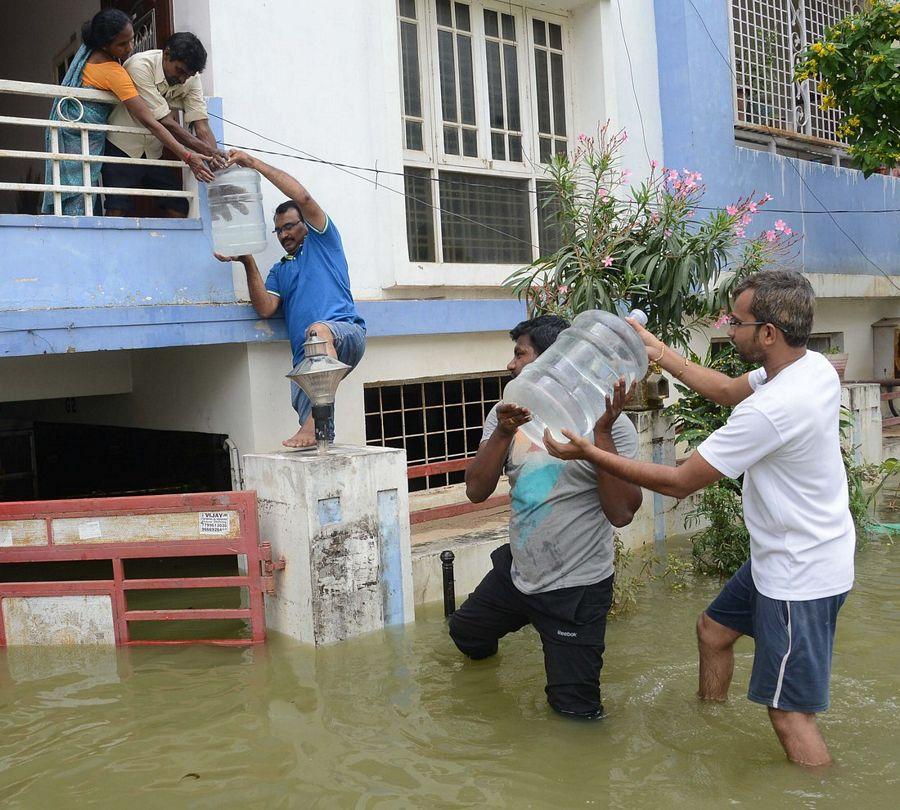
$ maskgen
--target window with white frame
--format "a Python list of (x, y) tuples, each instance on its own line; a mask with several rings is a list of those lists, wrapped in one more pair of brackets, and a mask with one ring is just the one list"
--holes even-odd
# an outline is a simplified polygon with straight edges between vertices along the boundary
[(798, 56), (810, 44), (823, 38), (826, 28), (859, 9), (858, 0), (732, 0), (732, 21), (735, 81), (735, 114), (738, 127), (801, 139), (820, 139), (838, 145), (845, 143), (835, 134), (840, 111), (819, 109), (822, 97), (813, 79), (798, 83), (792, 79)]
[(508, 264), (526, 263), (558, 246), (559, 230), (554, 226), (549, 187), (542, 166), (556, 153), (567, 151), (571, 129), (567, 19), (504, 1), (484, 0), (398, 0), (398, 9), (405, 171), (407, 238), (410, 261), (425, 262)]

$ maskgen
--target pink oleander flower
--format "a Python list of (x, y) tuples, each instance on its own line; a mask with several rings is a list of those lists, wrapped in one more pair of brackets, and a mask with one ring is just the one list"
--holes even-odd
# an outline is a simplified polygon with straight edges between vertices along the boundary
[(630, 169), (625, 169), (627, 170), (622, 171), (620, 177), (621, 182), (626, 183), (630, 178), (632, 173)]
[(764, 235), (768, 242), (774, 242), (777, 238), (777, 233), (773, 230), (767, 230)]
[(677, 181), (679, 176), (677, 170), (669, 170), (668, 179), (671, 183)]
[(621, 137), (621, 139), (622, 143), (627, 142), (628, 138), (628, 135), (627, 130), (622, 130)]
[(749, 212), (752, 213), (756, 213), (757, 211), (757, 204), (752, 202), (750, 202), (747, 207)]
[(613, 260), (611, 256), (606, 256), (603, 260), (603, 266), (607, 268), (611, 266), (613, 264)]
[(664, 238), (668, 238), (672, 236), (672, 230), (667, 228), (664, 232)]
[(732, 204), (726, 205), (726, 211), (729, 216), (736, 216), (738, 212), (738, 208)]
[(774, 229), (779, 232), (783, 232), (787, 226), (783, 220), (779, 219), (774, 222)]
[(752, 216), (749, 214), (744, 214), (741, 219), (741, 225), (746, 226), (750, 224), (752, 220)]
[(713, 324), (713, 328), (719, 329), (729, 324), (729, 316), (727, 312), (723, 312), (717, 320)]
[(764, 204), (764, 203), (772, 200), (774, 198), (769, 193), (765, 193), (760, 203), (760, 204)]
[(695, 210), (688, 210), (685, 214), (687, 218), (693, 218), (695, 214)]
[(599, 196), (601, 200), (603, 200), (607, 198), (609, 194), (608, 189), (601, 187), (598, 191), (598, 196)]
[(737, 227), (735, 230), (735, 233), (737, 236), (742, 238), (745, 237), (745, 229), (741, 227)]
[(792, 235), (792, 229), (789, 227), (785, 227), (783, 231), (784, 236), (788, 236)]
[(558, 289), (558, 292), (563, 295), (567, 294), (569, 289), (567, 285), (560, 285)]
[(653, 159), (651, 159), (650, 164), (651, 168), (655, 170), (658, 166), (659, 165), (657, 160)]

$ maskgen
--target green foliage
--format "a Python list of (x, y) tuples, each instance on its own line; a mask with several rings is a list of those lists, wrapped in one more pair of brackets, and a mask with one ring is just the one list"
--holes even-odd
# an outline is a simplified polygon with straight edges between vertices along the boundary
[(839, 107), (842, 113), (837, 135), (850, 141), (849, 151), (866, 177), (880, 168), (900, 164), (900, 37), (900, 3), (896, 0), (874, 0), (862, 12), (846, 17), (826, 30), (824, 39), (813, 43), (799, 56), (796, 81), (806, 81), (820, 75), (819, 90), (823, 94), (820, 106), (823, 110)]
[(880, 464), (857, 464), (854, 460), (853, 448), (848, 447), (848, 438), (853, 425), (852, 414), (848, 409), (841, 407), (840, 429), (843, 440), (842, 445), (842, 455), (848, 482), (849, 507), (856, 531), (857, 548), (864, 548), (875, 536), (874, 528), (875, 524), (872, 514), (876, 498), (887, 482), (894, 476), (900, 474), (900, 462), (895, 458), (887, 458)]
[(656, 559), (652, 554), (644, 552), (637, 553), (632, 549), (626, 549), (618, 534), (614, 534), (614, 564), (615, 576), (613, 588), (613, 599), (609, 613), (610, 617), (626, 615), (636, 606), (638, 593), (652, 577), (652, 569)]
[[(709, 524), (691, 536), (694, 568), (700, 573), (728, 578), (749, 558), (749, 536), (743, 520), (740, 482), (730, 479), (722, 479), (698, 493), (694, 507), (686, 516), (686, 527)], [(675, 384), (682, 397), (667, 409), (680, 440), (692, 450), (727, 421), (732, 409), (712, 402), (690, 389)], [(710, 346), (702, 364), (732, 377), (740, 376), (752, 368), (741, 360), (731, 343)], [(702, 362), (695, 355), (694, 362)]]
[(627, 137), (624, 132), (611, 134), (607, 123), (594, 138), (581, 135), (572, 154), (556, 154), (547, 169), (552, 192), (545, 203), (554, 213), (562, 237), (559, 249), (512, 274), (506, 281), (534, 314), (553, 312), (569, 318), (580, 312), (594, 308), (615, 312), (620, 301), (628, 308), (640, 308), (648, 314), (648, 328), (668, 344), (686, 350), (693, 330), (712, 321), (728, 303), (731, 289), (741, 277), (769, 265), (786, 253), (796, 240), (787, 227), (747, 239), (745, 230), (759, 207), (772, 197), (743, 197), (727, 207), (703, 212), (699, 207), (705, 191), (700, 173), (659, 168), (653, 161), (648, 179), (632, 187), (628, 183), (630, 172), (619, 168), (619, 152)]

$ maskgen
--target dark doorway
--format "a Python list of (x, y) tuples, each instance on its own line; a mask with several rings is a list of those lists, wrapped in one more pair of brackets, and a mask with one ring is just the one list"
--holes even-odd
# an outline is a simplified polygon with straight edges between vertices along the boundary
[(232, 489), (229, 447), (226, 435), (65, 423), (19, 422), (0, 425), (0, 501), (69, 499), (74, 498), (191, 492), (226, 491)]
[(158, 49), (162, 47), (166, 40), (174, 33), (172, 0), (104, 0), (103, 7), (111, 7), (119, 9), (132, 17), (135, 34), (135, 52)]

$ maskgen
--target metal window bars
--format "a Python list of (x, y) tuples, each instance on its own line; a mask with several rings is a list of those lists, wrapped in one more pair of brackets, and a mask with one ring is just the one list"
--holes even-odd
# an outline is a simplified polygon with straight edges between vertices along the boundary
[(860, 8), (856, 0), (732, 0), (732, 21), (734, 64), (734, 101), (737, 126), (832, 145), (845, 144), (836, 134), (840, 110), (820, 110), (822, 96), (812, 79), (799, 83), (794, 81), (793, 75), (799, 56), (809, 44), (822, 38), (826, 28)]
[[(112, 194), (138, 196), (186, 198), (189, 202), (192, 216), (197, 216), (197, 189), (191, 174), (185, 174), (189, 188), (182, 190), (98, 187), (91, 184), (90, 167), (91, 163), (122, 163), (171, 167), (185, 170), (182, 161), (93, 155), (89, 151), (88, 132), (95, 131), (147, 134), (145, 128), (84, 123), (79, 120), (68, 121), (0, 115), (0, 125), (50, 128), (50, 151), (0, 149), (0, 158), (50, 160), (52, 173), (51, 183), (15, 182), (0, 182), (0, 190), (50, 192), (53, 196), (53, 213), (58, 216), (62, 215), (62, 193), (80, 193), (84, 195), (85, 215), (90, 216), (94, 214), (94, 196), (101, 194)], [(27, 96), (41, 98), (67, 98), (75, 100), (77, 110), (82, 100), (100, 101), (111, 104), (119, 103), (113, 94), (100, 90), (0, 79), (0, 95)], [(61, 185), (60, 161), (81, 162), (83, 169), (81, 186)], [(78, 130), (81, 134), (81, 153), (64, 153), (59, 151), (59, 129)]]
[(461, 482), (467, 461), (477, 452), (486, 415), (499, 399), (508, 376), (505, 372), (496, 371), (488, 373), (448, 377), (423, 378), (366, 385), (365, 392), (366, 445), (393, 447), (406, 450), (410, 472), (410, 491), (429, 490)]

